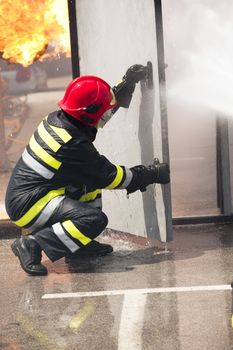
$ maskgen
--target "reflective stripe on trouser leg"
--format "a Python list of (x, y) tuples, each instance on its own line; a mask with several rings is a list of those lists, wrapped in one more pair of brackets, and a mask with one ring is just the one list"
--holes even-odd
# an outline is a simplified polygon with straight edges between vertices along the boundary
[(61, 201), (66, 197), (63, 196), (59, 196), (52, 199), (41, 212), (38, 217), (36, 221), (29, 227), (27, 229), (30, 231), (28, 232), (32, 232), (41, 227), (45, 226), (46, 223), (52, 215), (55, 209), (59, 206)]
[(28, 228), (35, 218), (36, 219), (41, 212), (53, 198), (59, 197), (65, 193), (65, 189), (63, 186), (63, 188), (52, 190), (45, 195), (45, 196), (41, 198), (35, 203), (31, 206), (31, 207), (21, 218), (14, 222), (17, 226), (24, 227)]
[(104, 229), (107, 225), (107, 217), (101, 210), (91, 207), (91, 206), (69, 198), (66, 195), (64, 199), (60, 204), (49, 220), (49, 224), (51, 226), (36, 232), (34, 236), (42, 249), (51, 260), (54, 261), (64, 256), (68, 253), (73, 252), (86, 245), (93, 239), (97, 237)]
[(80, 247), (67, 236), (61, 224), (59, 223), (57, 223), (52, 226), (52, 228), (53, 230), (56, 235), (65, 246), (73, 253), (79, 249)]
[(94, 208), (102, 209), (102, 191), (101, 189), (97, 189), (97, 190), (90, 192), (85, 193), (87, 194), (82, 195), (80, 199), (79, 200), (80, 202), (87, 203)]
[[(83, 234), (81, 232), (73, 223), (71, 220), (66, 220), (66, 221), (61, 224), (62, 223), (57, 223), (52, 226), (53, 230), (56, 235), (65, 246), (73, 253), (79, 249), (81, 248), (78, 244), (86, 245), (91, 242), (91, 239)], [(73, 239), (75, 239), (76, 243)]]

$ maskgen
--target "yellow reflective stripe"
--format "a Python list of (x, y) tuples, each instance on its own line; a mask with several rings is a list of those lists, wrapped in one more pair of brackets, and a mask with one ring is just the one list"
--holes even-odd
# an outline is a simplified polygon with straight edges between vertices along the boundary
[(71, 139), (72, 139), (72, 137), (65, 129), (58, 127), (56, 127), (48, 123), (48, 124), (53, 130), (62, 140), (62, 141), (66, 143)]
[(96, 189), (98, 190), (92, 191), (94, 192), (89, 192), (85, 194), (82, 196), (81, 197), (79, 200), (82, 202), (88, 202), (96, 199), (96, 197), (100, 194), (101, 196), (102, 190)]
[(37, 142), (35, 139), (34, 135), (32, 135), (29, 145), (33, 152), (48, 165), (55, 169), (59, 169), (62, 163), (61, 162), (57, 160), (43, 149)]
[(38, 128), (38, 131), (39, 135), (44, 142), (55, 152), (59, 151), (58, 150), (61, 146), (49, 133), (45, 128), (43, 123), (42, 121)]
[(124, 82), (126, 81), (123, 79), (122, 79), (117, 83), (116, 87), (117, 87)]
[(78, 228), (73, 224), (71, 220), (68, 220), (64, 222), (63, 221), (62, 225), (70, 235), (74, 238), (78, 240), (84, 245), (86, 245), (91, 242), (91, 239), (80, 232)]
[(232, 314), (231, 322), (231, 326), (233, 329), (233, 316)]
[(47, 119), (48, 119), (48, 114), (45, 118), (45, 119), (47, 122), (49, 126), (50, 127), (51, 127), (56, 134), (61, 138), (63, 142), (67, 143), (71, 138), (72, 140), (72, 136), (64, 129), (59, 127), (56, 127), (50, 124), (49, 123)]
[(38, 215), (43, 208), (47, 205), (50, 200), (65, 193), (65, 189), (63, 186), (62, 188), (55, 190), (53, 190), (49, 192), (32, 206), (28, 211), (28, 212), (23, 215), (20, 219), (14, 222), (17, 225), (21, 227), (25, 226), (26, 225)]
[(124, 174), (123, 168), (118, 165), (115, 165), (117, 169), (117, 173), (115, 177), (115, 178), (111, 184), (106, 187), (106, 189), (113, 189), (117, 187), (121, 182), (123, 178)]

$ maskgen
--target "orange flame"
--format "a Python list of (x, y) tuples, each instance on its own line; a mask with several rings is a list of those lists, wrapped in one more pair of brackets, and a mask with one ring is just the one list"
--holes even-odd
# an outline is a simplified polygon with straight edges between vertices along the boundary
[[(12, 63), (19, 63), (26, 67), (37, 59), (42, 59), (52, 54), (63, 53), (70, 54), (69, 27), (67, 0), (0, 0), (0, 52), (3, 58)], [(49, 53), (45, 53), (49, 43), (51, 48)]]

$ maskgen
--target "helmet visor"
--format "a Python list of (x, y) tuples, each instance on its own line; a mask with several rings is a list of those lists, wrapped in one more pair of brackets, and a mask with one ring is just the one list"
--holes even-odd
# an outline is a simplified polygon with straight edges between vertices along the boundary
[(112, 99), (110, 103), (110, 104), (113, 108), (117, 103), (115, 95), (112, 89), (110, 89), (110, 94), (111, 92)]
[(111, 92), (112, 99), (110, 103), (111, 109), (108, 109), (101, 117), (96, 127), (99, 128), (103, 128), (105, 125), (111, 118), (113, 114), (112, 109), (113, 108), (115, 107), (117, 103), (116, 98), (112, 89), (110, 89), (110, 94)]
[(102, 116), (99, 121), (97, 125), (97, 128), (103, 128), (105, 125), (111, 118), (113, 114), (111, 109), (110, 109), (106, 111)]

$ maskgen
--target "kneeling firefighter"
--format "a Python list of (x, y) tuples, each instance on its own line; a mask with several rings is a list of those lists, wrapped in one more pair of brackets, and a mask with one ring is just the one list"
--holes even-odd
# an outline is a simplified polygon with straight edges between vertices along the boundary
[(31, 233), (15, 240), (11, 247), (14, 253), (19, 259), (22, 268), (30, 275), (47, 275), (47, 268), (41, 264), (42, 249), (52, 262), (64, 257), (70, 258), (88, 256), (96, 256), (108, 254), (113, 250), (112, 246), (100, 243), (94, 240), (104, 229), (108, 223), (108, 219), (101, 209), (101, 189), (126, 189), (128, 193), (140, 190), (144, 191), (147, 185), (154, 183), (160, 183), (164, 184), (170, 181), (168, 164), (164, 163), (151, 165), (147, 167), (141, 165), (130, 168), (120, 165), (113, 164), (105, 157), (99, 153), (93, 145), (98, 128), (103, 126), (116, 111), (120, 107), (128, 108), (137, 82), (146, 78), (148, 73), (147, 68), (141, 65), (133, 65), (127, 71), (121, 82), (116, 86), (112, 88), (101, 78), (93, 76), (84, 76), (74, 79), (68, 86), (62, 100), (58, 103), (61, 109), (53, 112), (44, 118), (33, 135), (12, 173), (6, 195), (6, 207), (8, 215), (14, 223), (22, 228), (26, 228)]

